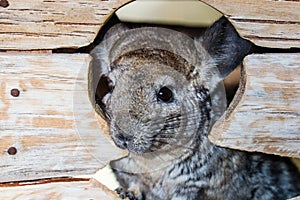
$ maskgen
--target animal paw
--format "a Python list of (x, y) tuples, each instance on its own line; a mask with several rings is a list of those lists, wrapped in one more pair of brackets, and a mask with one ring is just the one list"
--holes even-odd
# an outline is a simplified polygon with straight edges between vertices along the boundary
[(117, 188), (115, 191), (119, 196), (122, 199), (126, 199), (126, 198), (130, 200), (142, 200), (142, 199), (141, 195), (137, 195), (132, 191), (128, 191), (125, 189), (121, 187)]

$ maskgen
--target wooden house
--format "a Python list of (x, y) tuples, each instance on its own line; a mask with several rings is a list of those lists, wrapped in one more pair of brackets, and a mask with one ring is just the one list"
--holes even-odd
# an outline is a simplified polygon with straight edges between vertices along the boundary
[[(112, 159), (122, 157), (124, 153), (113, 145), (107, 134), (107, 125), (96, 113), (94, 107), (93, 91), (90, 87), (92, 73), (90, 69), (91, 58), (88, 53), (79, 50), (93, 43), (103, 25), (109, 22), (111, 15), (119, 8), (130, 2), (130, 0), (0, 0), (0, 170), (0, 199), (118, 199), (115, 193), (97, 181), (95, 173)], [(296, 0), (203, 0), (203, 2), (215, 8), (226, 16), (236, 28), (240, 35), (266, 50), (246, 56), (241, 72), (240, 85), (234, 98), (226, 112), (213, 128), (210, 137), (211, 141), (220, 146), (247, 151), (255, 151), (296, 158), (300, 157), (300, 2)]]

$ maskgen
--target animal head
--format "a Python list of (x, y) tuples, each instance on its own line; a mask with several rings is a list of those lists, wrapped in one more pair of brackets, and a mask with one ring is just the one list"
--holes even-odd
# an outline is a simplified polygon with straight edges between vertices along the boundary
[(221, 115), (226, 105), (226, 97), (221, 82), (242, 60), (249, 51), (251, 44), (240, 38), (232, 26), (225, 18), (221, 18), (202, 35), (195, 38), (191, 38), (181, 33), (164, 28), (154, 27), (148, 27), (129, 29), (122, 25), (113, 28), (108, 34), (101, 44), (92, 51), (93, 64), (99, 71), (99, 81), (96, 95), (103, 114), (110, 126), (110, 134), (116, 145), (132, 153), (141, 154), (162, 151), (167, 151), (171, 149), (189, 147), (208, 134), (209, 125)]

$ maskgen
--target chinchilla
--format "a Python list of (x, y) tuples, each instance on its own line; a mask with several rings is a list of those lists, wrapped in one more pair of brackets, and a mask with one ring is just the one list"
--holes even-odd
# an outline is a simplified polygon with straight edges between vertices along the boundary
[(226, 18), (222, 17), (199, 36), (191, 37), (179, 32), (161, 27), (149, 26), (129, 29), (124, 23), (114, 26), (107, 34), (99, 45), (95, 47), (91, 54), (93, 58), (93, 67), (97, 70), (97, 77), (99, 81), (96, 94), (96, 99), (102, 114), (109, 124), (111, 138), (118, 147), (128, 150), (129, 155), (118, 160), (111, 161), (110, 165), (122, 187), (117, 190), (123, 198), (135, 199), (166, 200), (171, 199), (186, 200), (203, 199), (224, 200), (259, 199), (263, 200), (276, 199), (286, 199), (300, 195), (300, 176), (297, 169), (288, 158), (258, 153), (253, 153), (217, 147), (208, 140), (208, 134), (212, 125), (224, 111), (226, 107), (226, 97), (222, 83), (223, 79), (241, 63), (243, 58), (250, 52), (251, 43), (241, 38)]

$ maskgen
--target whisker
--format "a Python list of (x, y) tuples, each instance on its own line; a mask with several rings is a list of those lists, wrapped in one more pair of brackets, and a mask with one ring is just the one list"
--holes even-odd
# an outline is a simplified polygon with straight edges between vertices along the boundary
[[(155, 137), (157, 138), (153, 138), (152, 142), (154, 142), (152, 143), (156, 145), (159, 144), (167, 144), (178, 145), (178, 147), (182, 147), (181, 146), (185, 148), (185, 147), (189, 148), (189, 146), (180, 145), (178, 142), (178, 138), (171, 138), (159, 137)], [(186, 141), (190, 141), (193, 139), (190, 137), (183, 137), (180, 139), (186, 139)]]

